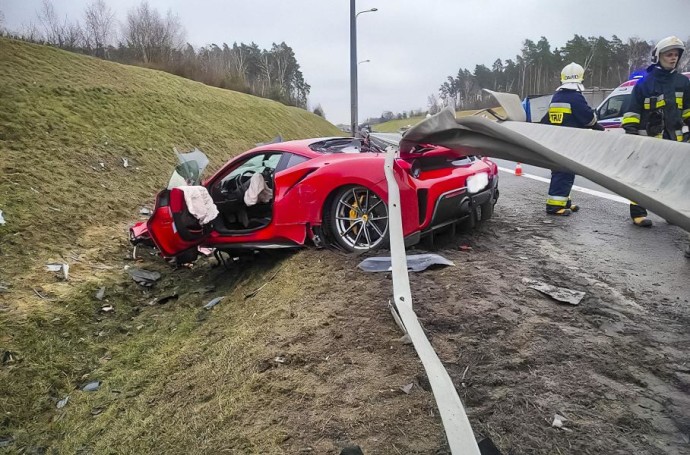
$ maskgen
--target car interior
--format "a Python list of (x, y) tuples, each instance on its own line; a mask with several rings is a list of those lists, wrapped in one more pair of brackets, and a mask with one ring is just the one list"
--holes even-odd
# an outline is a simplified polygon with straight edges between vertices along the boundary
[(213, 184), (210, 190), (211, 196), (219, 211), (219, 215), (214, 222), (214, 229), (222, 233), (229, 233), (248, 232), (263, 228), (271, 223), (273, 212), (273, 198), (266, 200), (261, 198), (254, 204), (248, 206), (245, 202), (245, 194), (249, 188), (252, 177), (256, 174), (261, 175), (266, 189), (272, 194), (274, 187), (274, 174), (283, 154), (275, 152), (266, 152), (252, 156), (234, 168), (226, 175)]

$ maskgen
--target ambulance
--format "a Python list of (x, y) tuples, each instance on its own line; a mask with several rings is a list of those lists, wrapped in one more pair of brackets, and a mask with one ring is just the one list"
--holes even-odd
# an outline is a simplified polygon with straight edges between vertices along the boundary
[[(636, 76), (625, 82), (618, 87), (596, 108), (596, 112), (599, 124), (608, 130), (624, 133), (621, 127), (623, 114), (627, 111), (630, 101), (631, 94), (634, 86), (643, 76)], [(690, 71), (682, 74), (690, 79)]]

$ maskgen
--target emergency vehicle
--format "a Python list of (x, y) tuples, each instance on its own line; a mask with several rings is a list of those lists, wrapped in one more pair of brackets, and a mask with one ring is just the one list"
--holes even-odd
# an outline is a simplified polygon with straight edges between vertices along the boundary
[[(627, 110), (633, 88), (643, 76), (636, 76), (617, 87), (596, 109), (597, 118), (600, 125), (607, 129), (620, 129), (623, 115)], [(690, 71), (682, 74), (690, 79)]]

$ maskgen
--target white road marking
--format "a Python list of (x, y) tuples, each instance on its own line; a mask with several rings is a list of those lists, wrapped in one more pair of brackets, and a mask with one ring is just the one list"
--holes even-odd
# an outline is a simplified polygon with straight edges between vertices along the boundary
[[(572, 190), (606, 199), (617, 202), (623, 203), (627, 205), (631, 204), (629, 200), (620, 196), (586, 188), (575, 185), (572, 188)], [(526, 177), (535, 180), (547, 183), (550, 183), (550, 179), (530, 174), (523, 173), (521, 177)], [(514, 171), (507, 168), (502, 167), (498, 167), (499, 170), (514, 175)]]

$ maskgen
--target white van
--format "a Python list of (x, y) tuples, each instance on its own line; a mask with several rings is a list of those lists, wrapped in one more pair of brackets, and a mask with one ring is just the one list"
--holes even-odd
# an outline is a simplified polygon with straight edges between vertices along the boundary
[[(607, 129), (618, 129), (622, 132), (621, 124), (623, 115), (628, 109), (630, 101), (630, 96), (635, 85), (642, 77), (637, 77), (623, 83), (618, 87), (596, 108), (596, 112), (598, 119), (598, 123)], [(690, 71), (682, 74), (690, 79)]]

